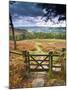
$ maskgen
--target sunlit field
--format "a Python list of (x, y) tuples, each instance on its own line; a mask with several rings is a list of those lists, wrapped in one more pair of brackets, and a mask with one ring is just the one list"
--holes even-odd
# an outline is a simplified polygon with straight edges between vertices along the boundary
[[(66, 46), (65, 40), (57, 39), (34, 39), (32, 40), (24, 40), (16, 41), (17, 49), (18, 50), (13, 50), (14, 46), (13, 41), (11, 41), (9, 42), (10, 50), (14, 51), (15, 52), (21, 53), (22, 55), (19, 55), (11, 53), (10, 56), (10, 63), (9, 61), (10, 67), (10, 88), (14, 88), (23, 87), (23, 88), (28, 87), (28, 88), (32, 87), (32, 83), (34, 79), (34, 78), (27, 73), (26, 72), (26, 66), (24, 62), (25, 58), (23, 57), (22, 51), (26, 50), (30, 52), (32, 54), (42, 54), (49, 53), (49, 51), (53, 51), (54, 54), (58, 54), (61, 55), (62, 51), (61, 52), (62, 48), (65, 48)], [(51, 77), (49, 73), (44, 76), (44, 80), (45, 82), (44, 86), (48, 86), (61, 85), (65, 85), (65, 71), (63, 70), (59, 72), (54, 72)], [(64, 64), (64, 61), (62, 61), (64, 57), (59, 56), (61, 57), (57, 59), (58, 60), (53, 62), (55, 63), (59, 62), (58, 61), (63, 64)], [(36, 75), (33, 76), (36, 77)]]
[(43, 3), (25, 2), (13, 1), (9, 1), (9, 87), (10, 89), (23, 88), (28, 88), (41, 87), (58, 86), (62, 86), (66, 85), (66, 5), (62, 4), (53, 4)]

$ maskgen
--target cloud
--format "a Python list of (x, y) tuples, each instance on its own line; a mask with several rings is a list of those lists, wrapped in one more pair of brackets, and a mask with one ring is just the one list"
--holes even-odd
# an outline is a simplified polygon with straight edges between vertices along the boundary
[(13, 23), (15, 27), (24, 27), (37, 26), (51, 27), (65, 27), (66, 25), (66, 21), (63, 20), (59, 22), (58, 20), (59, 16), (58, 14), (58, 16), (53, 18), (54, 24), (53, 22), (49, 20), (46, 22), (45, 21), (46, 17), (47, 16), (43, 17), (44, 13), (46, 13), (46, 10), (44, 9), (42, 10), (41, 8), (37, 7), (36, 3), (30, 3), (26, 2), (28, 3), (22, 2), (24, 3), (18, 2), (15, 3), (15, 4), (11, 6), (10, 4), (10, 10), (12, 17)]
[(21, 16), (15, 19), (13, 19), (13, 23), (15, 27), (27, 27), (34, 26), (38, 26), (51, 27), (65, 27), (66, 26), (66, 22), (64, 21), (62, 21), (58, 22), (58, 17), (54, 18), (54, 21), (58, 23), (54, 23), (49, 20), (48, 20), (46, 23), (44, 19), (40, 19), (43, 17), (39, 16), (35, 17), (25, 16)]

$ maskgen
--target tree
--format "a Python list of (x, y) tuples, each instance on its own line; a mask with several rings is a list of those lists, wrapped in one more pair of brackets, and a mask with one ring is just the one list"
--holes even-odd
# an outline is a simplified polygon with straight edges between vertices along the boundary
[(60, 4), (62, 5), (58, 4), (49, 4), (41, 3), (43, 4), (39, 3), (36, 5), (43, 10), (44, 14), (42, 18), (45, 17), (47, 18), (45, 18), (45, 22), (47, 22), (49, 20), (53, 22), (54, 23), (55, 23), (53, 19), (54, 18), (57, 16), (59, 16), (58, 21), (59, 22), (62, 20), (66, 20), (66, 5)]
[[(14, 49), (16, 49), (16, 43), (14, 30), (14, 26), (13, 25), (11, 13), (9, 13), (10, 24), (12, 31), (13, 38), (14, 42)], [(9, 3), (12, 5), (14, 3)]]

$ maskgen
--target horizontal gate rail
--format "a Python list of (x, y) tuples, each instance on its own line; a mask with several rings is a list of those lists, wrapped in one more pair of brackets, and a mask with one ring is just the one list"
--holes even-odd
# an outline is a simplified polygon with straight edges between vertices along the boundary
[(29, 56), (50, 56), (47, 54), (29, 54)]
[[(51, 56), (48, 54), (29, 54), (29, 56)], [(59, 56), (61, 55), (55, 54), (51, 55), (54, 56)], [(27, 56), (28, 56), (28, 55), (27, 54)]]
[(61, 64), (60, 66), (56, 66), (54, 65), (51, 67), (60, 68), (61, 68)]
[[(41, 64), (44, 65), (48, 66), (50, 64)], [(36, 64), (29, 64), (32, 65), (38, 65)]]
[(23, 54), (21, 53), (10, 51), (10, 53), (21, 55)]
[(47, 71), (48, 73), (49, 69), (50, 68), (46, 69), (30, 69), (31, 72), (40, 72)]
[[(40, 63), (41, 61), (46, 61), (46, 62), (49, 62), (49, 60), (35, 60), (35, 61), (39, 61)], [(30, 60), (30, 61), (34, 61), (34, 60)]]

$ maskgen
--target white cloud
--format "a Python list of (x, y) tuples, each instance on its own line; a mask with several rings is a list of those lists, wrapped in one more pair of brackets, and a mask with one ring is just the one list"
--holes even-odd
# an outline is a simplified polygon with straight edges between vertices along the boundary
[(45, 18), (43, 18), (40, 16), (35, 17), (25, 16), (21, 16), (13, 20), (13, 23), (15, 27), (19, 27), (32, 26), (39, 26), (52, 27), (65, 27), (66, 26), (66, 22), (64, 21), (62, 21), (58, 22), (58, 15), (57, 17), (53, 19), (55, 23), (54, 23), (49, 20), (46, 22), (45, 23)]

